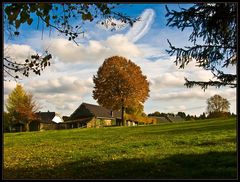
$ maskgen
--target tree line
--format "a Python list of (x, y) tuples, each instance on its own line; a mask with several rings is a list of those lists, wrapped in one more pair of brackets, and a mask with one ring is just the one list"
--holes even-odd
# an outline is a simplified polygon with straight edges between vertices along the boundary
[(207, 111), (202, 113), (198, 117), (195, 115), (186, 114), (185, 112), (178, 112), (177, 114), (171, 113), (161, 113), (158, 111), (156, 111), (153, 113), (148, 114), (148, 116), (164, 117), (171, 116), (179, 116), (188, 121), (191, 120), (207, 119), (214, 118), (220, 118), (236, 117), (236, 114), (229, 112), (230, 106), (230, 104), (228, 100), (217, 94), (207, 99), (206, 104), (207, 102)]

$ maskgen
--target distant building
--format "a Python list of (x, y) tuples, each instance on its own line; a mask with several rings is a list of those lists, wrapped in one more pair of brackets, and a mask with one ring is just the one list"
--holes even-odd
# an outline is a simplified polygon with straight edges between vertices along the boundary
[(55, 112), (51, 112), (47, 111), (49, 112), (38, 112), (36, 113), (37, 117), (37, 119), (33, 121), (29, 124), (29, 130), (32, 131), (48, 130), (53, 129), (58, 129), (58, 123), (62, 123), (64, 122), (61, 116)]
[(167, 123), (172, 122), (166, 117), (152, 116), (147, 116), (150, 118), (154, 118), (158, 121), (157, 122), (156, 124), (163, 123)]
[(178, 115), (174, 116), (170, 115), (168, 115), (164, 117), (152, 116), (148, 116), (149, 118), (153, 118), (157, 119), (157, 124), (162, 123), (176, 122), (180, 122), (185, 121), (182, 117)]
[(168, 115), (167, 118), (172, 122), (180, 122), (185, 121), (182, 117), (178, 115), (174, 116)]

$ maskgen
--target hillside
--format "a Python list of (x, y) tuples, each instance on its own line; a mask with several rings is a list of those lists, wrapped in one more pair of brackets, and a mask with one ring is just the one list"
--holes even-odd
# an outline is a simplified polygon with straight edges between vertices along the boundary
[(31, 179), (91, 179), (126, 178), (130, 179), (143, 178), (159, 179), (202, 178), (206, 179), (213, 178), (217, 179), (228, 178), (232, 179), (237, 177), (236, 127), (236, 119), (229, 119), (225, 120), (220, 119), (216, 120), (205, 120), (192, 122), (172, 123), (166, 123), (155, 125), (124, 127), (90, 128), (39, 132), (4, 133), (4, 166), (3, 175), (4, 179), (9, 179), (13, 178), (22, 179), (26, 178)]

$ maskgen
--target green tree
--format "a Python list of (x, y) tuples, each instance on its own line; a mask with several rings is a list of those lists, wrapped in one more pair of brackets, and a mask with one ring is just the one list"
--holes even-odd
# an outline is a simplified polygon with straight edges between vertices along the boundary
[(206, 115), (204, 111), (203, 114), (202, 113), (199, 117), (199, 119), (206, 119)]
[(124, 114), (125, 108), (135, 108), (139, 106), (139, 104), (143, 104), (149, 96), (149, 83), (146, 77), (142, 73), (141, 68), (131, 61), (123, 57), (118, 56), (114, 56), (106, 59), (103, 63), (98, 70), (96, 75), (93, 76), (93, 81), (95, 85), (93, 92), (93, 98), (96, 99), (99, 104), (109, 109), (114, 110), (120, 110), (121, 108), (122, 114), (122, 121), (124, 125)]
[[(132, 26), (134, 22), (138, 20), (138, 18), (132, 18), (116, 10), (117, 4), (105, 3), (87, 3), (89, 2), (81, 3), (47, 3), (35, 2), (33, 3), (7, 3), (3, 4), (4, 12), (4, 33), (11, 38), (17, 36), (21, 34), (20, 27), (24, 24), (39, 29), (39, 24), (43, 25), (42, 26), (42, 33), (46, 29), (48, 29), (50, 34), (52, 30), (56, 30), (59, 33), (67, 37), (69, 41), (73, 41), (78, 45), (77, 39), (82, 35), (84, 36), (85, 29), (84, 26), (84, 22), (101, 23), (103, 26), (110, 27), (111, 30), (115, 30), (119, 26), (111, 20), (116, 19), (121, 21), (128, 25)], [(13, 78), (18, 79), (20, 74), (28, 77), (30, 72), (40, 75), (43, 70), (46, 66), (50, 66), (50, 60), (53, 56), (47, 51), (42, 55), (37, 54), (30, 57), (31, 58), (26, 59), (25, 63), (16, 62), (11, 59), (11, 55), (4, 56), (4, 74), (5, 78), (7, 75)], [(77, 25), (73, 22), (77, 20), (79, 22)], [(121, 26), (125, 26), (122, 23)]]
[(161, 116), (161, 113), (159, 111), (156, 111), (153, 113), (148, 114), (148, 116), (159, 116), (157, 117)]
[(236, 117), (236, 114), (235, 113), (231, 113), (231, 117)]
[(3, 121), (5, 122), (3, 124), (4, 132), (8, 132), (12, 129), (10, 129), (11, 125), (11, 121), (10, 118), (9, 113), (8, 113), (4, 111)]
[(207, 111), (209, 115), (207, 116), (210, 117), (219, 117), (227, 115), (223, 113), (228, 113), (230, 108), (230, 104), (228, 100), (224, 98), (219, 95), (218, 96), (217, 94), (213, 96), (208, 99), (207, 100)]
[(187, 122), (188, 121), (191, 120), (191, 116), (188, 114), (186, 117)]
[(183, 112), (179, 112), (176, 114), (184, 119), (186, 118), (186, 114)]
[(126, 106), (125, 112), (128, 114), (140, 116), (143, 116), (144, 114), (144, 106), (141, 104), (136, 105), (138, 106), (131, 107), (133, 106), (127, 107)]
[(33, 96), (31, 93), (27, 93), (24, 89), (19, 83), (15, 88), (9, 95), (7, 99), (6, 108), (9, 114), (9, 117), (12, 124), (15, 124), (20, 122), (20, 121), (25, 123), (25, 130), (29, 131), (29, 127), (28, 126), (31, 121), (37, 118), (35, 114), (39, 108), (39, 107), (36, 102), (36, 101), (33, 100)]
[(167, 25), (171, 27), (176, 27), (182, 30), (189, 27), (193, 28), (191, 35), (189, 37), (189, 41), (193, 43), (193, 46), (189, 46), (184, 48), (177, 48), (168, 41), (171, 50), (165, 50), (171, 55), (177, 54), (176, 55), (175, 63), (182, 69), (191, 61), (196, 60), (197, 66), (201, 67), (206, 70), (211, 70), (217, 81), (190, 81), (186, 78), (185, 85), (190, 88), (196, 85), (205, 90), (209, 86), (219, 87), (224, 86), (237, 87), (237, 74), (229, 74), (221, 68), (227, 68), (230, 64), (236, 66), (237, 62), (237, 3), (224, 3), (198, 3), (187, 9), (181, 8), (181, 11), (170, 11), (166, 5), (167, 12), (166, 17), (168, 17), (167, 21)]

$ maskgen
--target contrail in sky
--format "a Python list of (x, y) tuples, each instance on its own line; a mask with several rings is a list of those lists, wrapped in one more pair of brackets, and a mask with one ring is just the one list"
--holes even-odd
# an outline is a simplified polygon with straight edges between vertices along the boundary
[(131, 26), (130, 30), (124, 35), (128, 38), (129, 41), (134, 42), (138, 41), (141, 38), (148, 32), (152, 24), (154, 19), (155, 13), (153, 9), (147, 9), (141, 14), (140, 19), (140, 20), (134, 23), (132, 28)]

